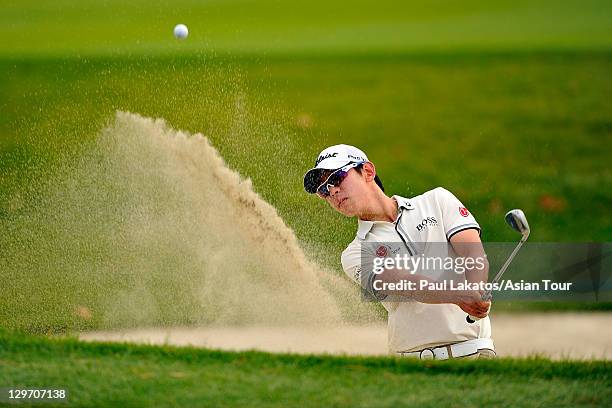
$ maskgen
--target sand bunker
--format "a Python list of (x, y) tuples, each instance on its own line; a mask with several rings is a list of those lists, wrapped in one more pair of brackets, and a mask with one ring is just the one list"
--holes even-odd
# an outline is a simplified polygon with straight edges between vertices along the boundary
[[(372, 354), (386, 354), (386, 329), (371, 303), (361, 302), (358, 289), (342, 276), (326, 269), (306, 257), (295, 236), (274, 208), (255, 192), (250, 181), (230, 168), (205, 136), (172, 129), (162, 120), (119, 111), (113, 121), (76, 156), (68, 156), (20, 197), (23, 202), (6, 226), (2, 260), (7, 270), (18, 271), (18, 279), (7, 279), (8, 293), (17, 294), (5, 300), (7, 310), (13, 311), (16, 325), (27, 330), (98, 328), (106, 331), (82, 334), (83, 339), (179, 344), (234, 350), (255, 349), (276, 352)], [(493, 318), (494, 339), (501, 355), (543, 354), (556, 358), (610, 358), (612, 321), (609, 314), (534, 314), (526, 315), (500, 315)], [(178, 327), (174, 329), (141, 329), (145, 327)]]
[[(190, 345), (200, 347), (230, 350), (246, 350), (253, 349), (272, 352), (367, 355), (386, 355), (386, 327), (382, 325), (354, 326), (334, 327), (259, 327), (255, 326), (239, 327), (181, 328), (160, 329), (156, 328), (106, 332), (81, 333), (80, 339), (88, 341), (121, 341), (154, 344)], [(537, 354), (555, 359), (612, 359), (612, 313), (534, 313), (528, 314), (499, 314), (492, 317), (495, 344), (499, 356), (528, 356)]]
[(294, 233), (277, 213), (275, 208), (254, 191), (251, 181), (230, 168), (205, 136), (172, 129), (164, 120), (147, 118), (127, 112), (118, 112), (96, 138), (84, 144), (78, 154), (67, 156), (21, 195), (32, 199), (6, 225), (2, 260), (7, 270), (19, 271), (18, 279), (8, 279), (8, 292), (19, 295), (6, 299), (6, 308), (19, 316), (14, 320), (26, 330), (48, 331), (52, 325), (75, 330), (90, 326), (108, 330), (126, 327), (293, 325), (342, 324), (353, 314), (363, 321), (374, 317), (372, 305), (361, 303), (358, 289), (337, 273), (327, 270), (306, 257)]

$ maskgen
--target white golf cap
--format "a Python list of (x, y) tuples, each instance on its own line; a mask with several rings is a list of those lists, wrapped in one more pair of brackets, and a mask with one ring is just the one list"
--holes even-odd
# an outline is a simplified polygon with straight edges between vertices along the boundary
[(318, 156), (315, 163), (315, 167), (309, 170), (304, 177), (304, 188), (309, 193), (315, 193), (317, 188), (321, 183), (320, 176), (326, 170), (336, 170), (350, 163), (366, 162), (368, 159), (365, 153), (361, 150), (351, 145), (339, 144), (324, 149)]

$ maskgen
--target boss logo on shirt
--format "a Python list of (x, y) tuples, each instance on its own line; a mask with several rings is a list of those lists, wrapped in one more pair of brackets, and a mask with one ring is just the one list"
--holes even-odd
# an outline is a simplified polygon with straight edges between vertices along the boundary
[(432, 227), (438, 226), (438, 221), (434, 218), (436, 217), (428, 217), (423, 219), (421, 223), (416, 226), (417, 231), (421, 232), (422, 231), (431, 226)]

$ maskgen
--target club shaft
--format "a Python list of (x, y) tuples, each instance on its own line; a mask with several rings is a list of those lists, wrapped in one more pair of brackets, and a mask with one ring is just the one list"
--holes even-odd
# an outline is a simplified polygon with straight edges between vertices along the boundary
[[(529, 235), (527, 232), (521, 239), (505, 262), (500, 269), (494, 278), (490, 283), (497, 283), (501, 278), (504, 273), (528, 237)], [(483, 293), (481, 298), (483, 301), (487, 301), (491, 299), (492, 288)], [(466, 319), (468, 323), (473, 323), (481, 319), (480, 318), (468, 315)]]
[[(491, 282), (493, 284), (497, 283), (505, 272), (524, 243), (527, 239), (528, 235), (524, 235), (514, 249), (494, 278)], [(482, 299), (487, 301), (491, 294), (492, 288), (483, 293)]]

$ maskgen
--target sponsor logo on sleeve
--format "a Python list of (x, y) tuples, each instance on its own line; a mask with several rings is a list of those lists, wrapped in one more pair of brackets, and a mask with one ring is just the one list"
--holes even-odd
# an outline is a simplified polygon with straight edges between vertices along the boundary
[(470, 214), (466, 207), (459, 207), (459, 211), (460, 215), (464, 217), (468, 217)]
[(386, 257), (388, 253), (388, 249), (386, 246), (382, 245), (378, 247), (376, 251), (376, 256), (379, 257)]
[(355, 281), (359, 282), (360, 281), (361, 273), (361, 268), (359, 267), (357, 267), (354, 272), (353, 278), (354, 276)]

